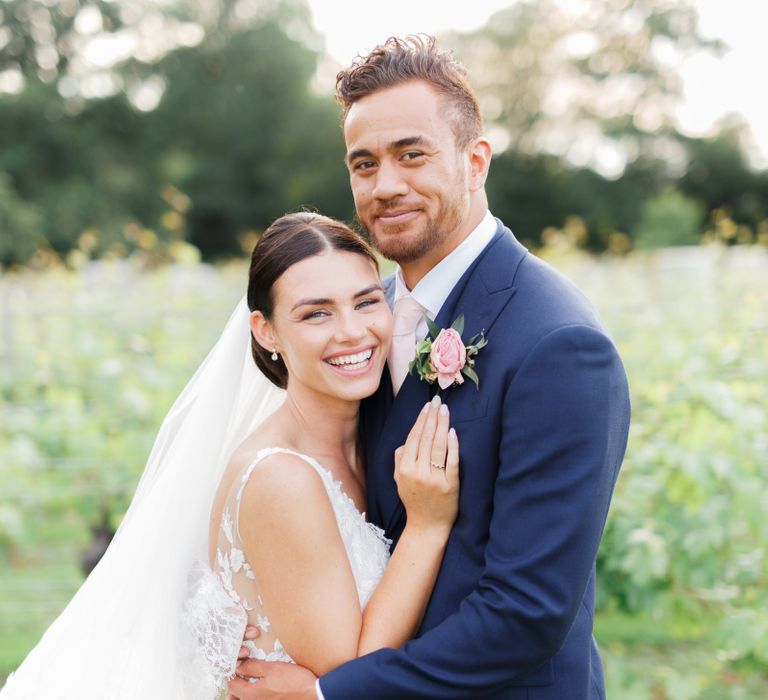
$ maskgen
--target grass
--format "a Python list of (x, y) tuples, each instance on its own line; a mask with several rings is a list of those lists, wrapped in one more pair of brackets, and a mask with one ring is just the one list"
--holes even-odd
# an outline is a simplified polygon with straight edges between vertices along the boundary
[(44, 558), (23, 567), (3, 567), (0, 577), (0, 683), (17, 666), (26, 654), (38, 641), (49, 624), (63, 609), (82, 581), (82, 576), (76, 564), (76, 552), (56, 549), (56, 560), (46, 562)]

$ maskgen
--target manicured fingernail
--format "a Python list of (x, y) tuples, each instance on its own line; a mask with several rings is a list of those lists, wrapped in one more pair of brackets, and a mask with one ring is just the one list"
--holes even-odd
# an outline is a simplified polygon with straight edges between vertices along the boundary
[(422, 413), (426, 412), (430, 407), (431, 406), (431, 402), (429, 402), (425, 404), (422, 409), (421, 412)]
[(245, 633), (244, 637), (246, 638), (244, 639), (252, 639), (256, 638), (256, 630), (254, 629), (248, 628)]
[(438, 406), (441, 404), (441, 400), (439, 395), (435, 395), (431, 402), (433, 406)]
[(440, 413), (443, 417), (444, 416), (448, 415), (448, 405), (446, 404), (441, 404), (440, 409)]
[(455, 438), (457, 438), (457, 436), (456, 432), (454, 428), (450, 428), (449, 433), (450, 437)]

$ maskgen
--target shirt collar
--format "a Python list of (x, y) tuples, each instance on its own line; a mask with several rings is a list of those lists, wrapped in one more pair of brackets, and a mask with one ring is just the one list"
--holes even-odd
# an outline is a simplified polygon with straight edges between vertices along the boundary
[(460, 244), (425, 275), (412, 290), (408, 290), (399, 265), (395, 273), (395, 285), (394, 302), (408, 293), (425, 309), (430, 318), (434, 319), (453, 288), (465, 272), (491, 240), (496, 232), (497, 224), (489, 210), (478, 225)]

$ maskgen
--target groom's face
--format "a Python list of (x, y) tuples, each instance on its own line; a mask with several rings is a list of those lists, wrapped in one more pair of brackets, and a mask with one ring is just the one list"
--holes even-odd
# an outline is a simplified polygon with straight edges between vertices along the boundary
[(455, 136), (446, 117), (446, 100), (424, 81), (413, 81), (382, 90), (360, 99), (351, 106), (344, 123), (344, 133), (347, 150), (346, 157), (358, 219), (381, 254), (402, 264), (415, 263), (431, 267), (451, 251), (466, 233), (463, 229), (469, 214), (469, 158), (457, 148)]

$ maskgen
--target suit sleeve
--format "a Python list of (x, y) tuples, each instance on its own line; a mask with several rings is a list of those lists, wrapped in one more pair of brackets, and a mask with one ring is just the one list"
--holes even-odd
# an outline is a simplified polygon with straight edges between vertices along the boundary
[(360, 697), (377, 700), (415, 698), (475, 698), (501, 688), (550, 659), (559, 650), (573, 622), (593, 569), (613, 487), (625, 449), (629, 418), (628, 390), (623, 366), (610, 340), (598, 330), (582, 325), (560, 327), (539, 340), (506, 385), (501, 422), (499, 470), (494, 489), (494, 507), (485, 559), (485, 569), (474, 591), (462, 601), (457, 611), (427, 633), (397, 649), (383, 649), (345, 664), (319, 679), (325, 700)]

